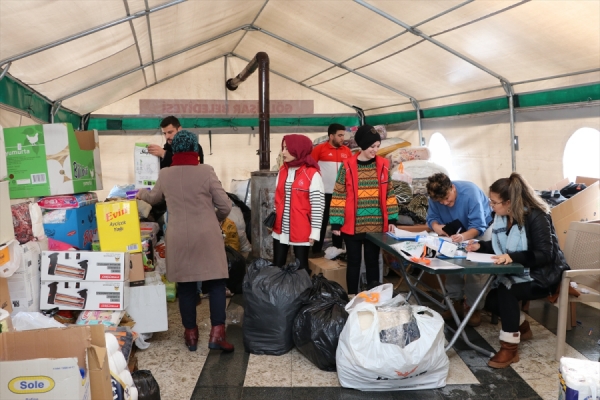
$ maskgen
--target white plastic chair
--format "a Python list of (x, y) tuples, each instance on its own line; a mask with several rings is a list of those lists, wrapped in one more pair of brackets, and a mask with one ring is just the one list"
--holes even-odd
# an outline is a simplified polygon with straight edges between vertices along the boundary
[[(556, 360), (559, 361), (564, 352), (567, 323), (574, 327), (575, 313), (573, 308), (571, 318), (567, 318), (572, 305), (578, 302), (600, 302), (600, 221), (590, 222), (571, 222), (567, 235), (564, 253), (571, 270), (563, 272), (558, 303), (557, 343)], [(569, 294), (569, 287), (571, 282), (577, 282), (579, 292), (586, 291), (590, 293), (583, 293), (578, 297)]]

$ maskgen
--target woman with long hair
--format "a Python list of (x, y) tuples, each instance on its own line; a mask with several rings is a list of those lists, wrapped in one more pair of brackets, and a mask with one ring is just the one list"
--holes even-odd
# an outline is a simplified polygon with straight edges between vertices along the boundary
[(489, 187), (489, 203), (496, 214), (492, 227), (492, 240), (476, 243), (470, 242), (466, 250), (493, 254), (494, 264), (520, 263), (525, 267), (524, 274), (500, 275), (486, 298), (485, 309), (500, 316), (502, 325), (499, 337), (501, 348), (488, 362), (489, 367), (504, 368), (519, 361), (518, 348), (520, 341), (532, 339), (532, 332), (524, 313), (520, 311), (519, 302), (543, 298), (555, 293), (560, 283), (563, 271), (570, 269), (559, 246), (550, 214), (549, 206), (539, 197), (520, 174), (514, 172), (507, 178), (499, 179)]
[(312, 143), (308, 137), (296, 134), (285, 135), (282, 141), (282, 154), (284, 162), (277, 175), (274, 208), (276, 216), (272, 234), (274, 255), (273, 264), (280, 267), (285, 265), (289, 248), (292, 245), (295, 258), (301, 263), (299, 269), (306, 269), (309, 273), (308, 262), (309, 249), (314, 242), (319, 240), (324, 208), (324, 188), (318, 164), (311, 156), (312, 148)]

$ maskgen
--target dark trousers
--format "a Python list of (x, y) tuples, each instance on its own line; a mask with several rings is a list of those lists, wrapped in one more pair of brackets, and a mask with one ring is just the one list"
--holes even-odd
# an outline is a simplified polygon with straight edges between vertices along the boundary
[(353, 235), (341, 233), (346, 246), (347, 262), (347, 271), (346, 275), (348, 294), (357, 294), (359, 287), (360, 270), (362, 257), (362, 251), (364, 246), (364, 257), (366, 269), (366, 279), (368, 284), (375, 282), (379, 282), (379, 257), (380, 249), (377, 245), (366, 239), (366, 235), (364, 233)]
[[(289, 250), (290, 245), (282, 244), (278, 239), (273, 239), (273, 253), (274, 251), (273, 263), (275, 266), (282, 267), (286, 264), (287, 259), (287, 255)], [(308, 269), (308, 260), (309, 250), (310, 246), (292, 246), (295, 258), (299, 260), (300, 264), (299, 269)]]
[[(329, 223), (330, 208), (330, 204), (332, 199), (332, 194), (325, 193), (325, 204), (323, 217), (320, 234), (320, 241), (315, 241), (312, 247), (312, 252), (315, 253), (322, 251), (326, 230)], [(332, 243), (334, 247), (342, 249), (343, 240), (340, 236), (332, 234)]]
[(500, 284), (497, 288), (490, 290), (486, 298), (484, 308), (489, 311), (497, 315), (501, 318), (502, 328), (503, 332), (509, 332), (513, 333), (518, 331), (520, 318), (520, 310), (519, 301), (528, 301), (546, 297), (547, 293), (543, 292), (537, 293), (534, 289), (532, 292), (532, 286), (531, 282), (512, 284), (509, 290), (504, 284)]
[[(226, 316), (226, 279), (202, 281), (202, 291), (209, 295), (209, 303), (211, 326), (216, 326), (225, 324)], [(183, 326), (187, 329), (191, 329), (197, 326), (196, 317), (196, 304), (198, 297), (197, 282), (178, 282), (177, 287), (179, 302), (179, 307)]]

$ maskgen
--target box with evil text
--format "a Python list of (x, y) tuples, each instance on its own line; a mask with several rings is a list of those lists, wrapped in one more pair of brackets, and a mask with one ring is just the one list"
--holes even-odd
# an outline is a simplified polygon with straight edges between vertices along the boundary
[(140, 225), (136, 200), (125, 200), (123, 201), (105, 202), (96, 204), (96, 214), (100, 247), (103, 252), (112, 251), (138, 253), (142, 251), (142, 247), (140, 229)]

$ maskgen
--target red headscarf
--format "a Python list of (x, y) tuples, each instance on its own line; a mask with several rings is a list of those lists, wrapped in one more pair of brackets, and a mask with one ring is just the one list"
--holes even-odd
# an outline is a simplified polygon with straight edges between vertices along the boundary
[(285, 163), (289, 167), (298, 167), (305, 165), (313, 167), (320, 171), (318, 164), (312, 157), (311, 154), (313, 146), (311, 141), (307, 136), (296, 134), (285, 135), (282, 141), (281, 148), (283, 151), (283, 144), (285, 143), (289, 153), (297, 159)]

